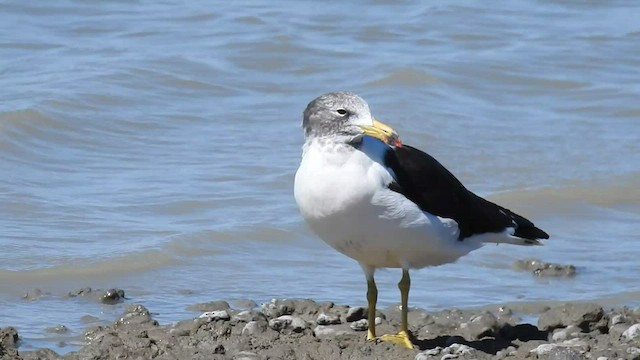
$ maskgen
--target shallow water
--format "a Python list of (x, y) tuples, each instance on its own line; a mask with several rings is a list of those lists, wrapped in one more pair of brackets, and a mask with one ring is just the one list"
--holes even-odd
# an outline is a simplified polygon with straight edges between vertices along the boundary
[[(314, 238), (305, 227), (293, 201), (292, 184), (302, 145), (301, 113), (309, 100), (326, 91), (349, 89), (367, 98), (375, 116), (396, 127), (405, 142), (429, 151), (474, 191), (527, 216), (553, 236), (545, 247), (488, 246), (453, 264), (414, 272), (411, 303), (422, 308), (466, 307), (498, 302), (595, 299), (611, 304), (640, 304), (638, 217), (640, 213), (640, 56), (640, 5), (633, 1), (530, 1), (482, 3), (463, 1), (432, 3), (365, 0), (348, 5), (316, 4), (287, 1), (275, 3), (247, 2), (213, 6), (205, 2), (95, 2), (61, 1), (50, 4), (12, 1), (0, 3), (0, 326), (17, 326), (27, 347), (59, 344), (58, 352), (69, 351), (86, 324), (79, 319), (86, 313), (110, 321), (124, 306), (105, 306), (81, 299), (65, 299), (66, 292), (82, 287), (122, 287), (131, 301), (147, 305), (162, 323), (193, 315), (184, 309), (189, 304), (211, 300), (251, 298), (259, 302), (275, 297), (304, 297), (362, 305), (365, 285), (359, 266)], [(527, 257), (577, 265), (579, 275), (572, 279), (538, 279), (510, 268), (512, 261)], [(397, 271), (378, 271), (381, 305), (397, 302)], [(23, 301), (20, 295), (37, 287), (52, 294), (35, 301)], [(69, 335), (44, 334), (43, 328), (60, 324), (73, 329)]]

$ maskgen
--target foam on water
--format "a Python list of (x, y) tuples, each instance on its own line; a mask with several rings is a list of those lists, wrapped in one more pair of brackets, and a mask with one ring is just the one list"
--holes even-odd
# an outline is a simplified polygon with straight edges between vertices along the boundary
[[(612, 304), (639, 303), (637, 215), (640, 211), (640, 114), (639, 61), (640, 7), (632, 2), (527, 1), (489, 4), (466, 1), (436, 3), (361, 0), (350, 4), (281, 2), (211, 5), (203, 2), (124, 3), (67, 1), (47, 3), (9, 1), (0, 4), (0, 313), (0, 326), (17, 325), (26, 346), (50, 345), (61, 340), (74, 343), (85, 325), (80, 318), (87, 313), (111, 321), (124, 305), (108, 306), (64, 296), (70, 291), (84, 286), (125, 288), (130, 302), (144, 303), (163, 323), (192, 315), (185, 306), (214, 299), (303, 297), (362, 305), (366, 288), (358, 265), (324, 245), (305, 228), (293, 202), (292, 185), (301, 150), (301, 113), (308, 101), (326, 91), (353, 90), (368, 100), (375, 116), (398, 129), (404, 142), (428, 151), (456, 174), (469, 188), (528, 217), (552, 235), (546, 246), (533, 248), (488, 246), (454, 264), (413, 272), (412, 305), (434, 309), (455, 306), (479, 306), (497, 302), (596, 299)], [(577, 265), (579, 274), (573, 279), (538, 279), (511, 269), (511, 262), (527, 257)], [(378, 272), (381, 307), (398, 302), (396, 271)], [(69, 338), (52, 338), (41, 330), (63, 323), (73, 330)], [(23, 301), (20, 296), (36, 287), (52, 294), (35, 301)]]

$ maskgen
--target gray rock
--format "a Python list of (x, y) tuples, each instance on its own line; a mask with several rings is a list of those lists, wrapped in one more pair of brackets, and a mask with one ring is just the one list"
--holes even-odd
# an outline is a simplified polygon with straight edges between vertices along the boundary
[(343, 329), (333, 326), (317, 325), (313, 330), (314, 335), (318, 338), (322, 338), (333, 337), (341, 335), (349, 334), (349, 332)]
[(69, 330), (66, 326), (61, 324), (54, 327), (49, 327), (44, 329), (45, 332), (51, 333), (55, 333), (60, 334), (67, 333)]
[(323, 313), (319, 314), (315, 322), (319, 325), (328, 325), (339, 324), (341, 323), (340, 318), (339, 316), (335, 314), (330, 314)]
[(142, 305), (132, 304), (126, 308), (125, 312), (119, 319), (115, 321), (114, 325), (115, 327), (139, 325), (143, 325), (158, 326), (157, 321), (153, 320), (147, 308)]
[(273, 299), (268, 303), (262, 304), (260, 310), (263, 314), (269, 318), (276, 318), (283, 315), (291, 315), (295, 310), (295, 303), (290, 300), (283, 300)]
[(577, 336), (581, 331), (581, 329), (574, 325), (571, 325), (563, 329), (557, 329), (553, 332), (552, 336), (552, 340), (555, 342), (561, 342), (572, 338)]
[(383, 318), (381, 317), (376, 317), (374, 320), (375, 325), (381, 325), (383, 321)]
[(609, 334), (612, 339), (620, 339), (625, 331), (626, 331), (630, 328), (630, 324), (620, 323), (622, 324), (616, 324), (610, 327), (609, 330)]
[(277, 318), (269, 320), (268, 324), (270, 328), (274, 330), (279, 332), (283, 330), (289, 326), (292, 322), (294, 318), (290, 315), (282, 315)]
[(541, 315), (538, 321), (538, 328), (543, 331), (547, 330), (551, 331), (557, 328), (566, 327), (570, 325), (574, 325), (579, 327), (585, 332), (590, 332), (594, 330), (607, 330), (608, 321), (601, 306), (590, 303), (569, 303), (560, 306), (554, 307), (550, 309)]
[(92, 294), (93, 290), (91, 287), (87, 287), (79, 289), (69, 292), (68, 295), (70, 297), (86, 296), (90, 294)]
[(232, 359), (235, 360), (257, 360), (262, 359), (262, 357), (255, 353), (248, 351), (241, 351), (234, 355)]
[(631, 326), (625, 331), (623, 332), (622, 337), (628, 340), (632, 340), (640, 338), (640, 323), (638, 323)]
[(255, 308), (259, 306), (258, 305), (255, 301), (248, 299), (238, 299), (240, 300), (236, 300), (233, 302), (236, 309), (250, 310)]
[(25, 300), (32, 301), (37, 300), (43, 296), (48, 295), (48, 293), (44, 293), (41, 289), (36, 288), (24, 294), (23, 294), (22, 298)]
[(623, 314), (616, 314), (610, 318), (609, 324), (610, 328), (611, 326), (627, 322)]
[(99, 301), (104, 304), (108, 304), (111, 305), (116, 304), (122, 302), (125, 298), (125, 294), (124, 290), (115, 288), (114, 288), (106, 290), (99, 298)]
[(458, 356), (465, 355), (470, 355), (474, 354), (476, 350), (467, 345), (461, 344), (456, 343), (449, 346), (450, 350), (450, 353)]
[(231, 317), (227, 310), (219, 310), (215, 311), (212, 311), (206, 312), (200, 315), (199, 318), (207, 318), (211, 320), (212, 321), (217, 321), (219, 320), (226, 321), (230, 320)]
[(299, 333), (304, 331), (307, 327), (307, 324), (302, 318), (294, 316), (289, 326), (293, 332)]
[(550, 360), (582, 360), (585, 358), (581, 355), (579, 351), (570, 347), (559, 346), (559, 347), (554, 348), (549, 351), (547, 359)]
[(554, 349), (559, 346), (556, 344), (542, 344), (531, 350), (529, 351), (539, 356), (544, 356), (548, 354)]
[(492, 313), (488, 312), (484, 312), (480, 314), (471, 318), (469, 322), (461, 324), (460, 328), (461, 327), (465, 336), (469, 340), (475, 340), (483, 338), (489, 336), (493, 336), (496, 334), (498, 327), (498, 322), (496, 318)]
[(363, 319), (366, 315), (366, 309), (363, 307), (351, 307), (347, 312), (346, 316), (345, 318), (346, 322), (352, 322), (357, 321)]
[(256, 335), (262, 333), (267, 330), (267, 326), (266, 322), (262, 321), (250, 321), (243, 327), (242, 332), (241, 330), (242, 335)]
[(439, 346), (435, 347), (435, 348), (423, 351), (423, 352), (417, 354), (414, 360), (428, 360), (432, 359), (437, 356), (442, 352), (443, 348)]
[(18, 333), (16, 329), (12, 327), (7, 327), (5, 328), (0, 328), (0, 356), (5, 356), (10, 359), (18, 356), (17, 346), (19, 339)]
[(362, 319), (355, 321), (350, 324), (351, 329), (355, 330), (356, 331), (366, 331), (368, 328), (368, 323), (367, 319)]
[(205, 303), (195, 304), (187, 307), (186, 309), (190, 311), (205, 312), (210, 312), (222, 310), (227, 310), (231, 308), (228, 302), (221, 300), (217, 301), (213, 301)]
[(572, 277), (576, 275), (576, 269), (574, 265), (566, 265), (544, 262), (538, 259), (525, 259), (523, 260), (519, 260), (513, 263), (513, 267), (518, 270), (531, 271), (533, 275), (543, 277)]

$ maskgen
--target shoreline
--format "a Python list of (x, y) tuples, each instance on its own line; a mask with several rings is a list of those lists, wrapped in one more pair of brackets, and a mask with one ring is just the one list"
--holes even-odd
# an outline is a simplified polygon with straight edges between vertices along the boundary
[[(201, 312), (199, 316), (167, 324), (159, 324), (147, 308), (139, 304), (128, 304), (124, 313), (108, 325), (90, 326), (84, 332), (85, 343), (79, 349), (60, 354), (49, 348), (33, 350), (20, 348), (19, 332), (11, 327), (0, 328), (0, 359), (95, 359), (118, 358), (191, 359), (347, 359), (520, 359), (533, 358), (574, 359), (640, 359), (640, 308), (619, 307), (606, 309), (595, 303), (573, 301), (549, 306), (542, 303), (503, 305), (489, 305), (475, 309), (447, 309), (433, 312), (411, 307), (409, 315), (410, 328), (415, 339), (414, 351), (387, 343), (366, 341), (366, 308), (303, 299), (297, 300), (276, 299), (261, 305), (251, 301), (233, 306), (223, 300), (191, 305), (190, 310)], [(397, 306), (378, 310), (377, 327), (379, 334), (398, 332), (400, 321)], [(113, 301), (114, 296), (125, 295), (109, 290), (103, 293), (94, 292), (93, 296), (100, 301)], [(537, 317), (537, 323), (526, 322)]]

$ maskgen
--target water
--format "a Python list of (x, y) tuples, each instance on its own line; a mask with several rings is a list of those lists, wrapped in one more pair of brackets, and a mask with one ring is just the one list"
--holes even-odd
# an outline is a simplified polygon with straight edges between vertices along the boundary
[[(51, 346), (63, 353), (79, 344), (86, 314), (110, 322), (125, 306), (99, 305), (85, 299), (65, 299), (65, 293), (85, 286), (125, 288), (130, 302), (148, 305), (162, 324), (195, 315), (184, 308), (191, 303), (248, 298), (261, 302), (274, 297), (306, 297), (356, 305), (364, 303), (365, 282), (357, 264), (328, 248), (307, 231), (293, 201), (292, 185), (302, 146), (301, 113), (310, 99), (331, 90), (354, 90), (368, 100), (375, 116), (396, 127), (404, 141), (432, 153), (473, 190), (529, 217), (553, 236), (545, 247), (488, 246), (454, 264), (413, 272), (412, 304), (423, 308), (466, 307), (505, 302), (552, 300), (596, 300), (615, 305), (640, 305), (638, 216), (640, 212), (640, 47), (640, 6), (634, 1), (526, 1), (508, 2), (443, 1), (439, 2), (364, 0), (348, 5), (304, 2), (175, 2), (61, 1), (50, 3), (3, 1), (0, 11), (0, 326), (15, 325), (22, 335), (24, 348)], [(575, 279), (540, 279), (510, 269), (512, 261), (530, 256), (578, 266)], [(398, 302), (397, 271), (378, 272), (381, 306)], [(51, 294), (34, 301), (23, 300), (20, 295), (37, 287)], [(65, 323), (72, 331), (62, 336), (45, 333), (43, 328)]]

